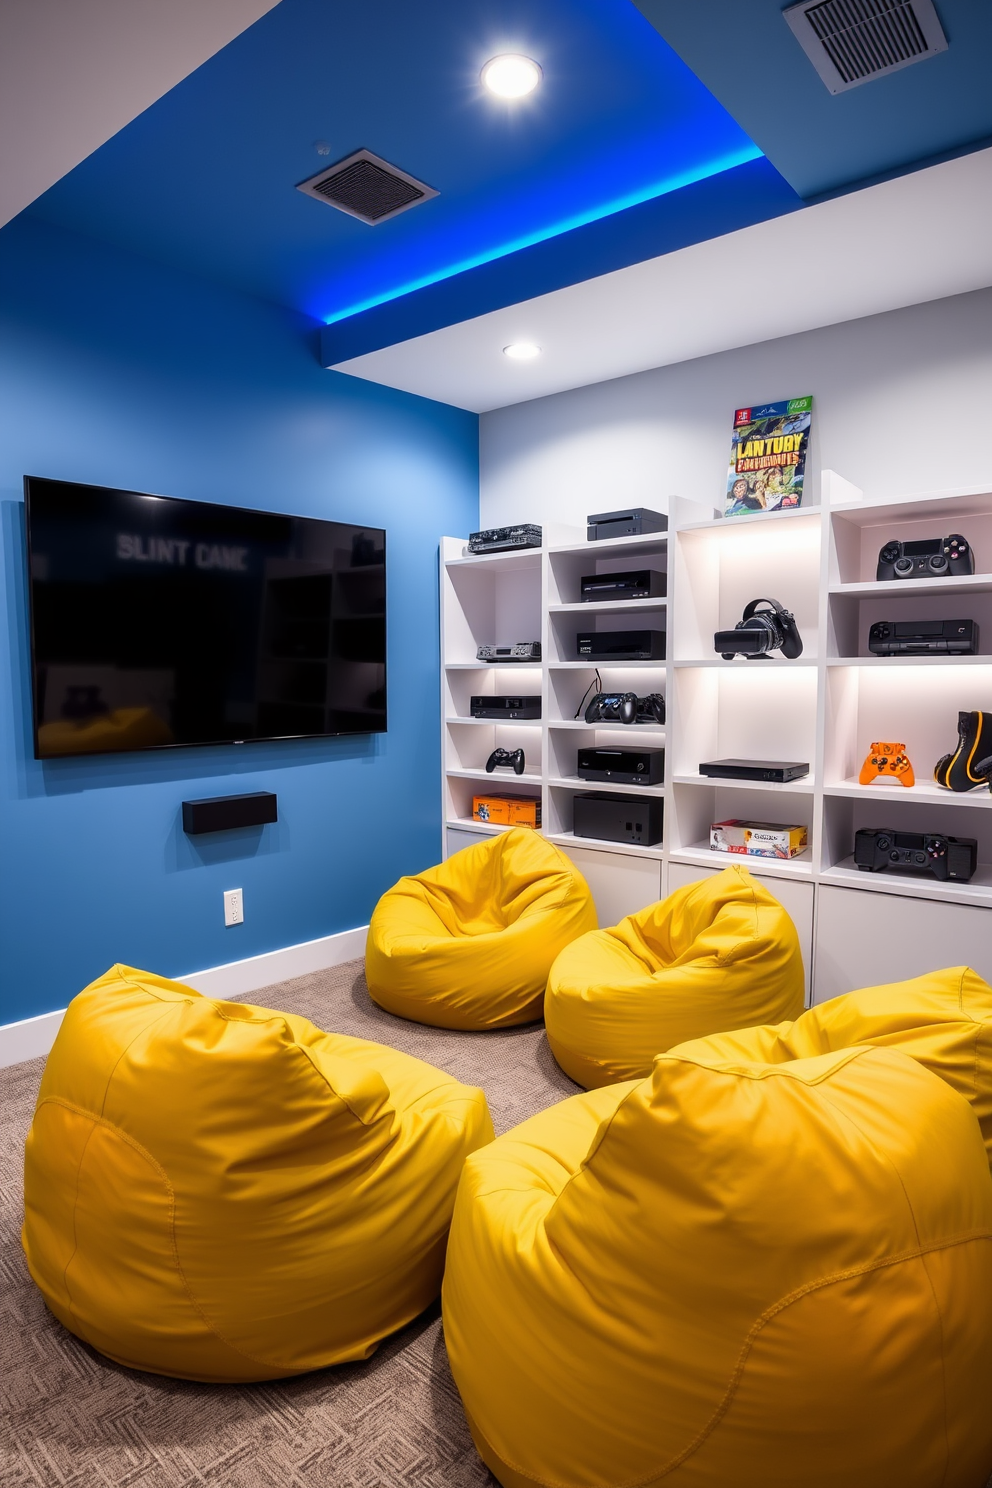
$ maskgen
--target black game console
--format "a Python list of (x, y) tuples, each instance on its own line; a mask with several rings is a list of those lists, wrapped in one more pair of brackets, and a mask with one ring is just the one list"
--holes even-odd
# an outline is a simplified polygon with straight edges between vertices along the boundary
[(469, 535), (468, 546), (471, 553), (480, 554), (524, 548), (540, 547), (542, 543), (542, 530), (540, 526), (532, 524), (518, 524), (512, 526), (508, 526), (474, 532)]
[(600, 781), (627, 784), (640, 784), (651, 785), (663, 782), (665, 753), (664, 748), (620, 748), (593, 747), (578, 749), (577, 774), (582, 780), (593, 782)]
[(659, 797), (644, 797), (617, 793), (589, 792), (576, 794), (573, 801), (573, 832), (576, 837), (586, 837), (631, 844), (653, 845), (661, 841), (663, 830), (663, 800)]
[(727, 758), (699, 763), (699, 774), (712, 778), (739, 779), (783, 783), (802, 778), (809, 774), (809, 764), (805, 762), (792, 762)]
[(580, 600), (585, 602), (597, 600), (602, 601), (629, 600), (667, 596), (667, 572), (654, 569), (642, 569), (625, 572), (612, 572), (582, 576), (580, 580)]
[(539, 719), (541, 715), (541, 695), (494, 695), (474, 696), (470, 700), (470, 717), (500, 722)]
[(636, 660), (664, 660), (666, 653), (666, 634), (664, 630), (646, 629), (587, 632), (577, 634), (576, 641), (578, 658), (606, 663)]
[(977, 840), (930, 834), (896, 832), (890, 829), (859, 829), (855, 835), (854, 861), (860, 871), (877, 872), (888, 870), (899, 873), (927, 873), (939, 880), (968, 882), (977, 869)]
[(517, 643), (508, 646), (482, 645), (477, 648), (477, 660), (489, 663), (525, 663), (540, 662), (542, 658), (542, 647), (539, 641)]
[(668, 528), (668, 516), (643, 507), (623, 510), (587, 515), (587, 541), (594, 541), (625, 536), (635, 536), (658, 532), (666, 532)]
[(979, 653), (979, 632), (977, 623), (972, 620), (943, 620), (925, 621), (916, 620), (904, 622), (878, 621), (869, 628), (868, 649), (874, 655), (926, 654), (970, 655)]
[(951, 535), (947, 537), (908, 542), (890, 540), (880, 550), (875, 578), (879, 581), (931, 579), (937, 577), (970, 575), (975, 572), (974, 554), (968, 542), (961, 535)]

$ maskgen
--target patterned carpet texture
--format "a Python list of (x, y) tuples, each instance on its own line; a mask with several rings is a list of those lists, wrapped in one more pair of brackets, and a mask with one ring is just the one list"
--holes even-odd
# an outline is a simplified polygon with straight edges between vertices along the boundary
[[(383, 1345), (369, 1361), (268, 1384), (216, 1387), (134, 1373), (109, 1362), (70, 1335), (49, 1315), (27, 1272), (21, 1247), (23, 1142), (33, 1111), (43, 1060), (0, 1070), (0, 1484), (7, 1488), (203, 1488), (477, 1488), (496, 1484), (475, 1453), (445, 1356), (438, 1306)], [(541, 1025), (483, 1034), (448, 1032), (408, 1023), (379, 1010), (369, 999), (360, 961), (271, 987), (250, 996), (254, 1003), (304, 1015), (321, 1027), (390, 1044), (485, 1089), (497, 1133), (578, 1090), (553, 1061)]]

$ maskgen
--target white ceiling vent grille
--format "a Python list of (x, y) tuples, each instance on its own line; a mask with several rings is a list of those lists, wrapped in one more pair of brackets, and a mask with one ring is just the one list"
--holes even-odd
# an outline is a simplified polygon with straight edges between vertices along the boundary
[(362, 148), (299, 184), (297, 189), (370, 225), (376, 225), (438, 195), (437, 191), (367, 150)]
[(815, 68), (831, 93), (837, 94), (946, 50), (948, 45), (932, 0), (802, 0), (782, 13)]

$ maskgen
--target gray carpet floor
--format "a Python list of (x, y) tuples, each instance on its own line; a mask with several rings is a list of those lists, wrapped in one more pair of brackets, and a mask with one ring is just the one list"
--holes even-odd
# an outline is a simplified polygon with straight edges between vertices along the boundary
[[(44, 1060), (0, 1070), (0, 1484), (7, 1488), (184, 1488), (189, 1484), (228, 1488), (482, 1488), (496, 1484), (475, 1453), (447, 1363), (438, 1306), (380, 1347), (371, 1360), (272, 1383), (244, 1386), (212, 1386), (172, 1380), (122, 1369), (77, 1340), (49, 1314), (28, 1275), (21, 1247), (23, 1142), (30, 1123)], [(486, 1091), (497, 1133), (577, 1091), (553, 1060), (541, 1025), (483, 1034), (454, 1033), (414, 1025), (379, 1010), (369, 999), (360, 961), (253, 993), (249, 1001), (308, 1016), (319, 1027), (376, 1040), (417, 1056)]]

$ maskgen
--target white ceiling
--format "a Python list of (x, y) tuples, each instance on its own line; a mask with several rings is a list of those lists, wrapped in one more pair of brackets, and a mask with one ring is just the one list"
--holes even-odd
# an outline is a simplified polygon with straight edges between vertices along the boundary
[(119, 130), (276, 4), (276, 0), (0, 0), (0, 226), (7, 222)]
[[(650, 260), (339, 364), (339, 371), (480, 412), (660, 366), (992, 285), (992, 148)], [(505, 345), (526, 339), (542, 346), (542, 357), (530, 363), (512, 362), (501, 353)]]

